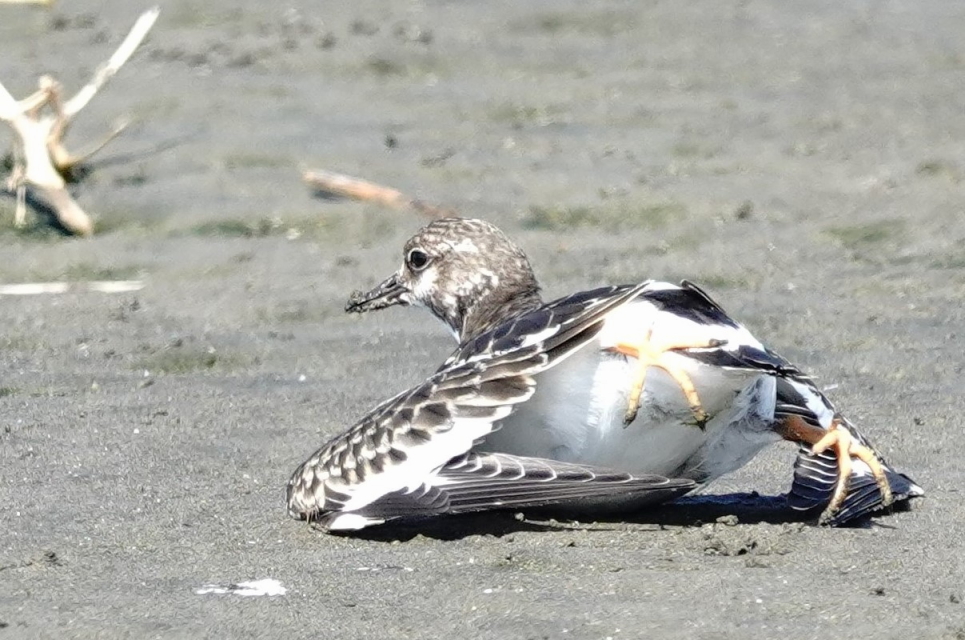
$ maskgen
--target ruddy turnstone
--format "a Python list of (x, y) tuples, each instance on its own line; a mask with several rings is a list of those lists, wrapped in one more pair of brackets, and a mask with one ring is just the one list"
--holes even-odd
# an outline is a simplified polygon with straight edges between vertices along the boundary
[(426, 516), (501, 508), (537, 506), (564, 503), (571, 505), (621, 496), (639, 505), (665, 501), (691, 491), (696, 485), (692, 480), (667, 478), (651, 474), (632, 474), (577, 463), (502, 453), (485, 453), (474, 450), (474, 444), (484, 442), (500, 422), (533, 396), (537, 376), (545, 374), (597, 339), (612, 311), (635, 300), (644, 287), (628, 287), (613, 295), (580, 301), (568, 306), (566, 316), (558, 318), (527, 338), (511, 333), (490, 336), (484, 351), (453, 358), (423, 383), (383, 403), (351, 428), (329, 441), (296, 470), (288, 484), (288, 505), (291, 516), (312, 520), (329, 530), (352, 530), (398, 518)]
[(405, 244), (401, 268), (368, 293), (355, 292), (345, 310), (358, 313), (399, 305), (424, 306), (445, 323), (460, 344), (439, 372), (470, 362), (484, 370), (509, 346), (542, 350), (570, 321), (588, 308), (600, 310), (593, 320), (600, 325), (593, 338), (575, 346), (563, 365), (530, 373), (534, 386), (513, 413), (501, 416), (500, 428), (487, 434), (481, 446), (488, 451), (708, 482), (745, 464), (765, 446), (783, 439), (800, 444), (788, 504), (799, 511), (823, 508), (818, 522), (835, 526), (924, 493), (909, 477), (894, 470), (802, 371), (766, 347), (694, 284), (648, 281), (636, 286), (613, 286), (582, 292), (545, 304), (527, 256), (499, 228), (480, 220), (449, 218), (428, 224)]

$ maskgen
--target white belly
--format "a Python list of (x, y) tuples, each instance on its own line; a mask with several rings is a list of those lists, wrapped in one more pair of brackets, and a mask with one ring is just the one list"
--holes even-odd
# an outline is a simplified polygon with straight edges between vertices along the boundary
[(634, 422), (625, 427), (623, 421), (637, 361), (600, 350), (594, 342), (555, 367), (538, 375), (536, 394), (503, 422), (501, 428), (477, 447), (481, 450), (495, 451), (597, 465), (626, 471), (692, 478), (703, 483), (746, 464), (763, 447), (780, 439), (771, 429), (775, 398), (775, 381), (769, 376), (708, 366), (682, 356), (675, 358), (687, 367), (704, 408), (712, 418), (702, 429), (697, 426), (683, 393), (675, 381), (661, 369), (649, 367), (639, 412)]

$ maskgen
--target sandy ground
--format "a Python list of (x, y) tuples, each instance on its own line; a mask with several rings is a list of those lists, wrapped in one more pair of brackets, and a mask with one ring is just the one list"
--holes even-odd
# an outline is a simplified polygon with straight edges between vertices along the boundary
[[(89, 242), (10, 230), (13, 200), (1, 199), (0, 275), (5, 282), (141, 277), (148, 283), (138, 294), (0, 297), (0, 637), (570, 638), (965, 637), (965, 516), (961, 441), (965, 242), (965, 5), (953, 1), (439, 2), (167, 2), (146, 45), (83, 114), (68, 139), (80, 147), (127, 113), (138, 119), (75, 192), (102, 230)], [(764, 498), (675, 507), (592, 525), (492, 513), (351, 538), (324, 535), (285, 516), (284, 484), (297, 463), (378, 401), (421, 379), (451, 350), (449, 335), (420, 312), (397, 310), (359, 319), (341, 313), (346, 296), (395, 269), (403, 240), (423, 223), (414, 215), (316, 198), (298, 181), (300, 167), (326, 168), (369, 177), (500, 224), (528, 250), (550, 296), (605, 283), (686, 277), (700, 282), (768, 344), (815, 374), (893, 463), (916, 478), (929, 493), (914, 510), (879, 519), (870, 528), (827, 530), (800, 523)], [(61, 0), (53, 10), (0, 5), (1, 79), (19, 97), (49, 70), (74, 88), (107, 56), (142, 9), (128, 0)], [(780, 494), (789, 485), (794, 448), (772, 449), (708, 492)], [(289, 591), (278, 597), (196, 594), (204, 585), (275, 578)]]

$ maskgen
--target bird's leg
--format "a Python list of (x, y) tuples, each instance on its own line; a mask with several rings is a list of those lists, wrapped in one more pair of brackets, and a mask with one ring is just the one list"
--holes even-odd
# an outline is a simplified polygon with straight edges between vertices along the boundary
[(637, 370), (632, 380), (633, 383), (628, 400), (628, 406), (624, 418), (624, 426), (628, 425), (636, 418), (648, 368), (655, 367), (662, 369), (675, 380), (682, 390), (698, 425), (702, 428), (709, 418), (701, 403), (693, 382), (687, 372), (673, 362), (668, 356), (672, 351), (699, 348), (711, 348), (720, 346), (723, 342), (719, 340), (704, 340), (665, 342), (653, 340), (653, 332), (651, 328), (647, 333), (645, 338), (638, 342), (623, 341), (614, 345), (607, 350), (638, 359)]
[(881, 494), (883, 506), (890, 506), (893, 501), (893, 495), (883, 467), (874, 451), (854, 439), (849, 430), (841, 425), (839, 421), (835, 420), (830, 429), (812, 447), (813, 455), (819, 455), (833, 446), (839, 461), (839, 479), (830, 503), (821, 516), (821, 521), (826, 522), (837, 512), (844, 500), (851, 471), (851, 457), (856, 458), (864, 462), (870, 469)]
[(875, 480), (882, 497), (882, 506), (890, 506), (893, 502), (893, 494), (883, 467), (875, 452), (855, 439), (847, 428), (836, 418), (828, 430), (807, 423), (799, 417), (786, 418), (779, 431), (785, 439), (810, 444), (813, 455), (820, 455), (832, 447), (838, 459), (838, 478), (831, 500), (819, 518), (819, 522), (824, 523), (829, 522), (841, 507), (846, 497), (853, 465), (852, 458), (860, 460), (868, 466)]

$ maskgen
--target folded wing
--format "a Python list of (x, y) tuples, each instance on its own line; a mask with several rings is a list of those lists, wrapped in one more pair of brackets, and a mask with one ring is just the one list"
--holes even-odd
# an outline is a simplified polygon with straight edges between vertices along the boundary
[(331, 512), (318, 519), (322, 525), (331, 530), (352, 529), (397, 518), (411, 518), (499, 509), (541, 507), (564, 504), (569, 508), (579, 508), (584, 502), (603, 499), (615, 502), (632, 501), (634, 508), (666, 501), (685, 494), (697, 487), (693, 481), (680, 479), (674, 480), (654, 475), (636, 475), (582, 465), (504, 454), (491, 454), (470, 452), (451, 461), (420, 485), (391, 492), (350, 513)]
[(623, 478), (597, 470), (570, 465), (562, 467), (510, 457), (466, 457), (473, 445), (497, 428), (496, 423), (532, 396), (536, 385), (534, 375), (556, 364), (590, 341), (599, 331), (606, 313), (636, 298), (647, 282), (599, 300), (557, 322), (547, 320), (537, 339), (513, 341), (505, 337), (493, 339), (497, 347), (480, 354), (469, 352), (455, 358), (420, 385), (385, 402), (351, 428), (328, 442), (296, 470), (288, 484), (288, 506), (291, 516), (318, 520), (330, 528), (353, 529), (397, 517), (551, 502), (601, 493), (603, 486), (620, 486), (638, 492), (652, 488), (664, 495), (693, 487), (685, 482), (669, 485), (660, 477)]

